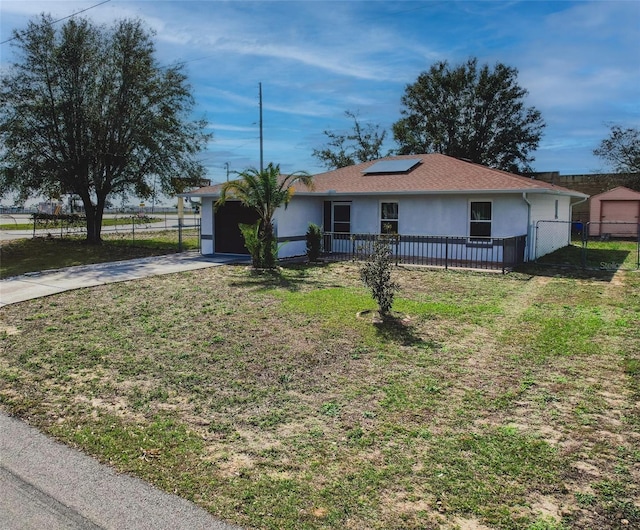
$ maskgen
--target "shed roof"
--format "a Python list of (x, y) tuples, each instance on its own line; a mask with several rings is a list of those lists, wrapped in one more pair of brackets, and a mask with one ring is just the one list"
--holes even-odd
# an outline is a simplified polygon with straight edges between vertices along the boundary
[(595, 195), (590, 198), (593, 200), (640, 200), (640, 192), (635, 191), (626, 187), (620, 186), (612, 189), (599, 194)]

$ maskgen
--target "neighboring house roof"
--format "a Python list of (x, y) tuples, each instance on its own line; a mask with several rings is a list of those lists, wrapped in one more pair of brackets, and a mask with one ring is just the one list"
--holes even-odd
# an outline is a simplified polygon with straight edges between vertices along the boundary
[[(354, 165), (315, 175), (313, 179), (314, 185), (313, 191), (300, 184), (296, 185), (296, 195), (361, 195), (445, 193), (517, 193), (524, 192), (560, 194), (587, 199), (588, 195), (538, 180), (517, 175), (440, 154), (423, 154), (421, 155), (399, 155)], [(201, 188), (185, 195), (190, 196), (219, 196), (220, 185)], [(379, 168), (381, 172), (371, 172)]]
[(591, 197), (592, 200), (596, 199), (597, 200), (605, 199), (608, 200), (640, 200), (640, 193), (627, 187), (620, 186)]

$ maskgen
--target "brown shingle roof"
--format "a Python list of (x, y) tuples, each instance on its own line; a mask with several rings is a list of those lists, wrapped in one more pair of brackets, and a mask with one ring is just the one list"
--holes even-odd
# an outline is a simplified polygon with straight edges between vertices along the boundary
[[(472, 191), (519, 191), (550, 190), (580, 195), (567, 189), (537, 180), (516, 175), (440, 154), (424, 154), (422, 155), (403, 155), (385, 158), (380, 160), (420, 159), (421, 163), (405, 173), (366, 174), (362, 172), (377, 162), (367, 162), (319, 174), (314, 177), (314, 193), (326, 193), (332, 190), (340, 194), (386, 193), (447, 192)], [(305, 189), (299, 188), (298, 193), (304, 193)]]
[[(315, 175), (313, 180), (315, 189), (311, 190), (300, 184), (296, 186), (296, 193), (301, 195), (318, 194), (374, 194), (483, 192), (553, 192), (580, 197), (588, 197), (581, 193), (535, 179), (520, 176), (440, 154), (423, 154), (421, 155), (402, 155), (383, 158), (379, 160), (358, 164)], [(403, 159), (420, 159), (421, 163), (406, 172), (373, 174), (364, 171), (378, 162)], [(197, 196), (216, 195), (219, 191), (219, 185), (198, 189), (190, 194)]]

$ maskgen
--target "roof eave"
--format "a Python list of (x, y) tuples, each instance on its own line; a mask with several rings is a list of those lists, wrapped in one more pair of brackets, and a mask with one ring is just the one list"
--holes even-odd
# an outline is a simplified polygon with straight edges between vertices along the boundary
[(496, 189), (444, 190), (400, 190), (378, 191), (316, 191), (312, 192), (308, 191), (296, 191), (296, 196), (318, 197), (361, 196), (367, 196), (410, 195), (414, 196), (421, 195), (448, 195), (471, 194), (475, 195), (498, 194), (516, 194), (520, 195), (523, 193), (546, 194), (557, 195), (581, 198), (588, 198), (589, 195), (579, 192), (568, 190), (558, 190), (539, 188), (524, 188), (520, 189)]

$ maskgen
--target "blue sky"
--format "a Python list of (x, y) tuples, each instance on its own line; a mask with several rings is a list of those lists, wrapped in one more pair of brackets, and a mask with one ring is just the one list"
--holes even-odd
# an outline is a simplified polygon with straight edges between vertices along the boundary
[[(326, 144), (325, 130), (345, 134), (353, 123), (343, 115), (346, 110), (357, 112), (362, 123), (375, 123), (388, 130), (388, 148), (394, 148), (390, 126), (400, 118), (400, 100), (406, 86), (434, 63), (445, 59), (454, 65), (476, 56), (481, 64), (500, 62), (519, 69), (518, 82), (530, 92), (526, 103), (540, 110), (547, 126), (532, 167), (539, 171), (559, 171), (563, 174), (595, 173), (607, 169), (591, 152), (608, 133), (608, 123), (640, 128), (640, 2), (634, 0), (578, 1), (307, 1), (301, 2), (275, 1), (110, 0), (81, 14), (99, 23), (109, 24), (115, 19), (139, 17), (156, 33), (158, 59), (162, 65), (184, 60), (197, 104), (195, 118), (205, 117), (215, 137), (202, 157), (212, 182), (225, 180), (227, 163), (232, 172), (260, 165), (258, 86), (262, 82), (263, 102), (264, 161), (278, 163), (284, 172), (304, 170), (314, 173), (324, 170), (311, 153)], [(102, 0), (2, 0), (0, 7), (0, 41), (11, 37), (11, 30), (24, 28), (28, 20), (44, 11), (59, 19), (97, 4)], [(0, 45), (0, 62), (4, 68), (13, 55), (10, 44)]]

